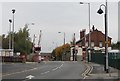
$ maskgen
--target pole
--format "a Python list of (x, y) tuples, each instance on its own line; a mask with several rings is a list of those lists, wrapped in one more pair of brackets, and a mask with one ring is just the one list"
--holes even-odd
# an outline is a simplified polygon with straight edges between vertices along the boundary
[(76, 51), (75, 46), (75, 39), (76, 41), (75, 37), (75, 33), (74, 32), (73, 41), (73, 60), (74, 62), (76, 60), (75, 49)]
[(14, 54), (14, 12), (13, 15), (13, 19), (12, 30), (12, 44), (13, 56)]
[(65, 44), (65, 31), (64, 33), (64, 46)]
[(105, 50), (104, 61), (105, 61), (104, 64), (105, 62), (104, 69), (106, 72), (107, 74), (109, 71), (108, 58), (108, 20), (107, 22), (108, 18), (107, 7), (107, 0), (106, 1), (106, 5), (103, 4), (101, 5), (100, 4), (100, 8), (97, 13), (102, 14), (104, 12), (101, 10), (101, 6), (103, 6), (105, 7), (105, 15), (104, 13), (105, 21)]
[[(105, 14), (105, 37), (106, 41), (104, 42), (108, 42), (108, 28), (107, 15), (107, 0), (106, 1)], [(105, 52), (106, 56), (106, 73), (110, 72), (109, 71), (108, 64), (108, 43), (105, 43), (105, 48), (106, 52), (105, 50), (106, 54)]]
[[(91, 43), (90, 30), (90, 3), (88, 3), (89, 10), (88, 8), (89, 14), (89, 48), (91, 48)], [(90, 52), (89, 50), (88, 57), (88, 63), (90, 60)]]
[(11, 49), (11, 25), (12, 21), (13, 20), (9, 19), (9, 49)]
[[(104, 67), (104, 71), (106, 71), (106, 55), (107, 51), (106, 42), (105, 44), (105, 52), (104, 59), (105, 63)], [(106, 25), (107, 27), (106, 23), (107, 25), (106, 20), (106, 11), (104, 15), (105, 19), (105, 42), (106, 40), (106, 35), (107, 37), (106, 32)]]
[(64, 41), (63, 39), (63, 45), (65, 45), (65, 32), (57, 32), (59, 33), (63, 33), (64, 35), (64, 39), (63, 37)]

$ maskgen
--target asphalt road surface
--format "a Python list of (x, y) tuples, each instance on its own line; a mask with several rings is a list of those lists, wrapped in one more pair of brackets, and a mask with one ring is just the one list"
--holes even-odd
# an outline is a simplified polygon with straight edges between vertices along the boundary
[(47, 61), (49, 62), (33, 63), (3, 63), (2, 66), (2, 79), (22, 79), (24, 80), (29, 79), (27, 80), (36, 79), (83, 79), (82, 73), (86, 70), (86, 69), (85, 65), (82, 62), (78, 61), (80, 62), (74, 61)]

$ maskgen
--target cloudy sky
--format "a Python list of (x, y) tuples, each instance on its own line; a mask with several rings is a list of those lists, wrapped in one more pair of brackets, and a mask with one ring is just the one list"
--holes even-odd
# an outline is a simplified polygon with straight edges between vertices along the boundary
[[(83, 29), (86, 29), (88, 34), (88, 6), (87, 4), (81, 5), (79, 3), (81, 0), (74, 1), (74, 0), (67, 1), (69, 0), (59, 1), (61, 0), (53, 1), (55, 0), (47, 1), (48, 0), (42, 1), (43, 0), (39, 1), (35, 0), (34, 3), (32, 0), (24, 2), (19, 0), (21, 2), (15, 2), (13, 1), (9, 2), (5, 1), (0, 3), (0, 14), (2, 18), (0, 23), (1, 23), (2, 30), (0, 30), (0, 35), (3, 34), (7, 34), (9, 30), (9, 24), (8, 20), (12, 18), (12, 15), (11, 10), (14, 9), (16, 10), (15, 17), (15, 31), (17, 31), (21, 28), (23, 28), (25, 24), (30, 24), (28, 26), (30, 30), (30, 36), (32, 41), (33, 39), (33, 35), (35, 34), (37, 38), (36, 39), (36, 45), (38, 41), (39, 31), (42, 30), (42, 38), (41, 43), (42, 47), (42, 51), (48, 51), (46, 52), (52, 51), (53, 47), (54, 49), (55, 47), (63, 44), (63, 33), (57, 33), (60, 32), (65, 32), (66, 36), (66, 42), (70, 42), (72, 39), (73, 33), (77, 34), (76, 35), (76, 38), (78, 41), (79, 37), (79, 31)], [(109, 36), (112, 37), (112, 42), (116, 42), (118, 39), (118, 3), (117, 1), (113, 2), (109, 1), (111, 2), (108, 2), (108, 26)], [(98, 10), (100, 5), (102, 4), (106, 4), (104, 0), (99, 1), (101, 2), (91, 0), (90, 2), (91, 8), (91, 23), (90, 21), (91, 27), (91, 29), (93, 24), (95, 27), (96, 28), (104, 33), (104, 15), (101, 15), (97, 14), (97, 10)], [(33, 25), (31, 25), (31, 23), (36, 23)], [(82, 0), (83, 1), (84, 1), (88, 2), (86, 0)], [(104, 10), (104, 7), (101, 8)]]

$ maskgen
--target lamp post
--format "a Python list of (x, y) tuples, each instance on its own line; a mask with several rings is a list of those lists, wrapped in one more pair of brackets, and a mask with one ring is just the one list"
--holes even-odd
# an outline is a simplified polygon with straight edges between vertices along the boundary
[(100, 8), (103, 6), (105, 7), (105, 15), (104, 13), (105, 21), (105, 65), (104, 69), (106, 72), (107, 74), (109, 72), (108, 65), (108, 28), (107, 15), (107, 0), (106, 1), (106, 5), (102, 4), (100, 6), (99, 11), (98, 9), (97, 13), (102, 14), (103, 12), (104, 11)]
[[(91, 42), (90, 29), (90, 3), (82, 2), (79, 3), (82, 4), (88, 4), (88, 12), (89, 14), (88, 15), (89, 19), (88, 17), (89, 23), (89, 47), (88, 47), (90, 50), (91, 46)], [(88, 57), (88, 63), (90, 61), (91, 57), (91, 51), (89, 51), (88, 54), (87, 59)]]
[(74, 32), (73, 39), (73, 48), (74, 46), (73, 51), (73, 61), (77, 61), (77, 57), (76, 48), (76, 41), (75, 34)]
[[(65, 45), (65, 32), (57, 32), (59, 33), (63, 33), (64, 35), (64, 40), (63, 45)], [(61, 60), (63, 61), (63, 55), (65, 53), (63, 48), (63, 53), (61, 58), (62, 58)]]
[(14, 53), (14, 19), (15, 9), (12, 9), (13, 16), (13, 20), (11, 21), (13, 21), (12, 26), (12, 45), (13, 55)]
[(11, 27), (12, 21), (13, 20), (9, 19), (9, 49), (11, 49)]
[(57, 32), (59, 33), (63, 33), (64, 35), (64, 43), (63, 43), (65, 46), (65, 32)]

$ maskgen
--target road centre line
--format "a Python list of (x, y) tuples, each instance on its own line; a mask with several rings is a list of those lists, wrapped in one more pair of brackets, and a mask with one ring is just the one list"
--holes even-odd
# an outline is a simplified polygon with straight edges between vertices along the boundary
[(47, 72), (43, 72), (45, 73), (49, 73), (51, 71), (45, 71)]
[(53, 71), (57, 70), (59, 68), (60, 69), (63, 65), (62, 63), (60, 66), (53, 69), (51, 70)]
[(18, 72), (7, 74), (0, 76), (1, 77), (3, 77), (11, 75), (17, 74), (30, 71), (35, 70), (38, 68), (34, 68), (32, 69), (26, 70)]
[(59, 67), (60, 69), (63, 65), (63, 64)]
[[(54, 71), (61, 68), (63, 65), (62, 63), (60, 66), (53, 69), (51, 70)], [(47, 71), (40, 74), (43, 74), (41, 75), (49, 73), (51, 71)]]
[[(38, 69), (39, 68), (32, 68), (32, 69), (21, 71), (18, 72), (5, 74), (1, 76), (0, 77), (3, 77), (12, 75), (22, 73), (27, 72)], [(62, 67), (63, 66), (63, 62), (59, 67), (52, 69), (53, 71), (57, 70), (57, 69)], [(43, 73), (40, 74), (44, 74), (49, 72), (51, 71), (47, 71)]]
[(51, 71), (47, 71), (42, 73), (40, 74), (46, 74), (50, 72)]
[(58, 69), (58, 67), (51, 70), (53, 70), (54, 71)]

